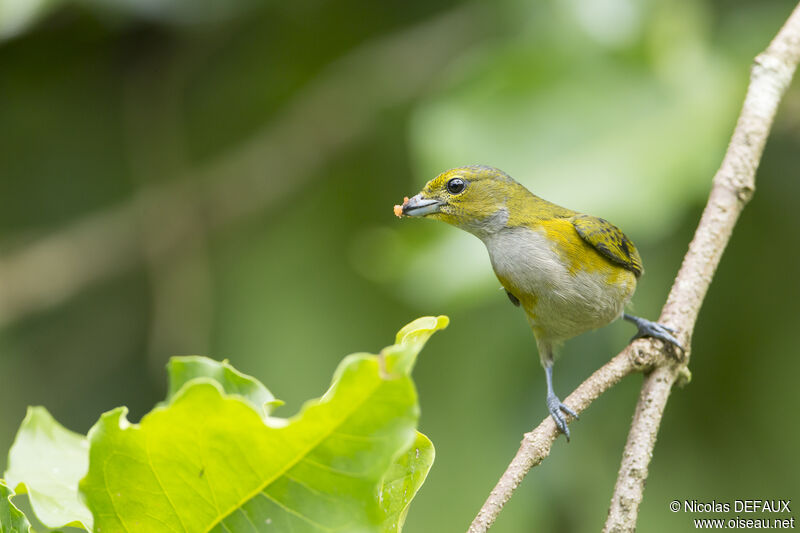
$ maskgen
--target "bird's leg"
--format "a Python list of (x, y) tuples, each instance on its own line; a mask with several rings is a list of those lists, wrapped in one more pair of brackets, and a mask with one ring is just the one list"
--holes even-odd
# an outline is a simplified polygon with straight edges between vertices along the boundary
[(623, 313), (622, 318), (627, 321), (631, 322), (637, 326), (638, 332), (632, 337), (631, 342), (636, 339), (644, 337), (650, 337), (658, 339), (671, 344), (679, 348), (680, 350), (685, 352), (685, 350), (678, 340), (673, 335), (675, 330), (667, 326), (625, 313)]
[(545, 371), (547, 386), (547, 392), (546, 403), (550, 414), (559, 430), (565, 434), (567, 441), (569, 441), (570, 435), (566, 420), (562, 411), (570, 415), (578, 420), (578, 415), (571, 409), (567, 406), (555, 395), (552, 384), (552, 360), (549, 364), (545, 364)]

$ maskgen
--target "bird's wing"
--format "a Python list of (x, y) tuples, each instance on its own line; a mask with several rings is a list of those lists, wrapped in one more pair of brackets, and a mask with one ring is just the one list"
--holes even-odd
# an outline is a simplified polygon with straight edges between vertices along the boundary
[(609, 222), (603, 219), (586, 215), (576, 215), (571, 221), (581, 238), (589, 244), (605, 257), (611, 261), (633, 272), (637, 278), (642, 275), (643, 269), (641, 259), (637, 250), (633, 243), (623, 234), (621, 230)]

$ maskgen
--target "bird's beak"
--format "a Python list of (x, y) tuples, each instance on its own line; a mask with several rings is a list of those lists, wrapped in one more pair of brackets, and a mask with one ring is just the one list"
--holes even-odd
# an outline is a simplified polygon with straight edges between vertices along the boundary
[(422, 216), (438, 212), (443, 204), (441, 200), (425, 198), (421, 194), (420, 194), (408, 199), (409, 200), (402, 205), (402, 214), (408, 216)]

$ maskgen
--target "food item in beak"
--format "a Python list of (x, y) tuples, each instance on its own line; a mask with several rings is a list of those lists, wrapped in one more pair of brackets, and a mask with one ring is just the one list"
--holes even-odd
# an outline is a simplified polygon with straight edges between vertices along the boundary
[(408, 197), (404, 197), (404, 199), (403, 203), (399, 205), (395, 205), (393, 209), (394, 213), (398, 218), (402, 218), (403, 214), (403, 209), (405, 205), (407, 205), (409, 199)]

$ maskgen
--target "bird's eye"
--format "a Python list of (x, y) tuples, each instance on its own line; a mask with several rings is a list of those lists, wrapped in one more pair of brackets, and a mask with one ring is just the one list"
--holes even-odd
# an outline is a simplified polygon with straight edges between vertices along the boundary
[(466, 184), (462, 178), (453, 178), (448, 181), (446, 186), (449, 193), (453, 194), (457, 194), (463, 191)]

